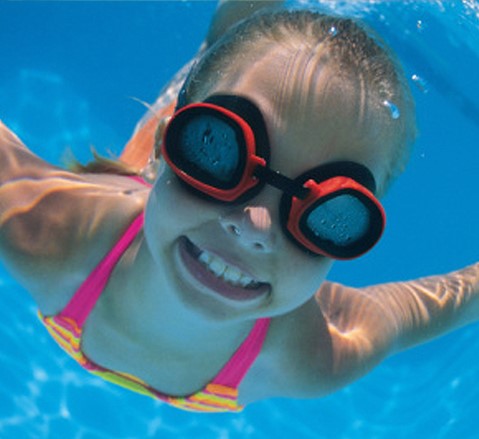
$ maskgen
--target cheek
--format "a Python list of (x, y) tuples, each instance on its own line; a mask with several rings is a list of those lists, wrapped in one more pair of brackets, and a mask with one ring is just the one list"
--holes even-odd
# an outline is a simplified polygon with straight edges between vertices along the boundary
[(333, 264), (333, 260), (321, 257), (317, 258), (299, 252), (296, 250), (288, 252), (288, 258), (283, 258), (276, 270), (278, 274), (275, 279), (276, 289), (275, 297), (273, 305), (274, 312), (280, 314), (289, 312), (301, 306), (313, 296), (325, 279)]
[(165, 172), (156, 182), (151, 192), (147, 205), (145, 217), (145, 232), (154, 239), (169, 243), (188, 230), (214, 217), (215, 213), (212, 204), (196, 196), (185, 189), (171, 172)]
[(303, 298), (309, 299), (316, 291), (325, 279), (333, 263), (332, 259), (321, 257), (313, 257), (309, 255), (305, 255), (304, 258), (296, 258), (295, 261), (290, 270), (291, 278), (296, 286), (297, 295)]

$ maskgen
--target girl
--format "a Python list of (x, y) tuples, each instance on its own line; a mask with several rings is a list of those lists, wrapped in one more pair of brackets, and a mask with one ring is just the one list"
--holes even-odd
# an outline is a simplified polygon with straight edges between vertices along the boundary
[(75, 173), (51, 166), (30, 152), (6, 126), (0, 125), (0, 255), (12, 274), (29, 290), (38, 305), (42, 321), (58, 343), (86, 369), (106, 379), (187, 410), (208, 411), (238, 411), (247, 403), (275, 396), (314, 398), (333, 392), (366, 373), (387, 356), (478, 319), (479, 264), (442, 276), (356, 289), (325, 281), (333, 259), (351, 259), (365, 253), (380, 239), (385, 219), (379, 199), (403, 168), (415, 135), (414, 106), (400, 68), (377, 38), (351, 21), (306, 11), (272, 10), (266, 2), (221, 3), (204, 45), (195, 60), (178, 74), (141, 124), (117, 163), (102, 160)]

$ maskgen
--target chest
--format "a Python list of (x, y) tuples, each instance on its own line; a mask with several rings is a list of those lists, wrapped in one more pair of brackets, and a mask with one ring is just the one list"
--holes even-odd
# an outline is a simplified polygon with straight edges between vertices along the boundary
[(90, 314), (84, 328), (81, 341), (81, 349), (86, 356), (96, 363), (107, 369), (126, 373), (136, 377), (164, 395), (175, 396), (182, 396), (194, 394), (213, 381), (231, 357), (234, 351), (218, 352), (214, 345), (207, 343), (201, 345), (200, 353), (173, 348), (170, 343), (163, 343), (160, 337), (155, 341), (139, 339), (129, 334), (127, 325), (120, 325), (116, 322), (112, 323), (104, 319), (101, 305)]

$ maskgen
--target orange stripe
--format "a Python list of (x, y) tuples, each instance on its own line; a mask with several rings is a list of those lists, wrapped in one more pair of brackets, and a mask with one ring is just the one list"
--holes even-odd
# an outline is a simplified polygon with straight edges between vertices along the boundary
[(183, 410), (199, 412), (239, 412), (244, 408), (237, 403), (238, 390), (220, 384), (212, 383), (208, 384), (204, 390), (185, 398), (179, 398), (163, 395), (150, 387), (140, 379), (127, 373), (109, 371), (94, 364), (84, 355), (80, 348), (82, 330), (78, 326), (76, 322), (70, 319), (61, 317), (44, 317), (39, 312), (39, 317), (56, 342), (74, 359), (87, 370), (93, 374), (115, 384), (136, 392), (168, 403), (173, 406)]
[(232, 397), (233, 398), (237, 398), (238, 394), (238, 390), (230, 387), (214, 383), (211, 383), (206, 386), (205, 390), (214, 394)]

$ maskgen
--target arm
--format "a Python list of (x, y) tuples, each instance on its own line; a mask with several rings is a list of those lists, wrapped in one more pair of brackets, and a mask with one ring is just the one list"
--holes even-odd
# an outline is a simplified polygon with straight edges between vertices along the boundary
[(55, 168), (30, 152), (15, 134), (5, 126), (0, 119), (0, 186), (10, 180), (21, 177), (28, 174), (32, 176), (37, 177), (47, 170)]
[(356, 289), (337, 284), (327, 283), (319, 291), (316, 296), (316, 301), (326, 320), (332, 344), (331, 355), (331, 374), (338, 383), (347, 382), (357, 378), (370, 370), (387, 356), (430, 340), (479, 319), (479, 262), (474, 265), (445, 275), (427, 277), (407, 282), (389, 283)]
[(263, 367), (273, 379), (262, 390), (266, 396), (316, 397), (328, 394), (363, 376), (389, 355), (427, 341), (467, 324), (479, 320), (479, 263), (445, 275), (427, 277), (412, 281), (382, 284), (363, 288), (353, 288), (334, 283), (325, 282), (313, 298), (299, 309), (275, 320), (268, 337), (267, 362)]
[[(392, 352), (400, 351), (428, 341), (460, 327), (479, 320), (479, 262), (463, 269), (445, 275), (431, 276), (412, 281), (386, 284), (368, 287), (363, 290), (366, 295), (374, 299), (383, 310), (389, 321), (393, 338), (389, 341)], [(371, 327), (369, 331), (375, 331)]]
[(30, 292), (41, 309), (48, 312), (68, 296), (108, 249), (127, 224), (143, 207), (147, 194), (145, 187), (127, 178), (116, 176), (92, 175), (78, 175), (50, 165), (29, 151), (11, 131), (0, 122), (0, 257), (13, 276)]

